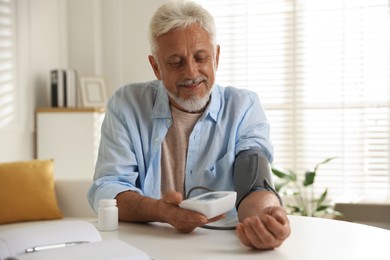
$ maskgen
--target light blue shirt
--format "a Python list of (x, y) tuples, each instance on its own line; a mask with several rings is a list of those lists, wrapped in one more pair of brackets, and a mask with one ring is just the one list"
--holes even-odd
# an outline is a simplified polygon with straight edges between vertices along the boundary
[[(101, 139), (94, 177), (94, 182), (88, 193), (88, 200), (96, 212), (100, 199), (115, 198), (118, 193), (129, 190), (135, 191), (143, 195), (158, 199), (161, 198), (161, 153), (162, 142), (169, 128), (172, 124), (172, 118), (166, 89), (161, 81), (153, 81), (145, 83), (129, 84), (117, 90), (108, 102), (105, 118), (101, 130)], [(269, 124), (257, 95), (251, 91), (229, 87), (214, 85), (209, 105), (194, 127), (190, 135), (185, 172), (185, 190), (189, 190), (195, 186), (204, 186), (216, 190), (234, 190), (232, 174), (235, 156), (241, 151), (253, 148), (263, 150), (271, 163), (273, 158), (273, 150), (269, 137)]]

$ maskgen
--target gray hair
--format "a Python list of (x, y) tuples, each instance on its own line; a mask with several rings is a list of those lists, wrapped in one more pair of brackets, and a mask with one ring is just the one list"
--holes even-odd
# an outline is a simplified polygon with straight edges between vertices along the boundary
[(157, 47), (156, 41), (159, 36), (172, 30), (185, 28), (195, 23), (197, 23), (205, 30), (209, 33), (212, 45), (216, 47), (216, 29), (213, 16), (204, 8), (200, 5), (194, 2), (186, 0), (170, 0), (158, 8), (151, 20), (149, 28), (149, 41), (152, 55), (155, 55)]

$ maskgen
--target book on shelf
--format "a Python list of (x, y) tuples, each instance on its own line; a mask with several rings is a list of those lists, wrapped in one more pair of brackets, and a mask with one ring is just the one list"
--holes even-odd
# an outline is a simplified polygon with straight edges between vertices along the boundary
[(59, 71), (61, 70), (52, 70), (50, 73), (50, 80), (51, 106), (54, 107), (59, 107), (63, 105), (59, 103), (63, 100), (60, 98), (60, 94), (62, 93), (63, 84), (62, 73)]
[(54, 259), (59, 260), (68, 260), (66, 259), (79, 260), (91, 259), (98, 260), (118, 260), (122, 259), (141, 260), (149, 260), (151, 259), (145, 252), (122, 241), (117, 239), (102, 240), (101, 236), (93, 224), (85, 221), (71, 220), (67, 221), (58, 221), (0, 232), (0, 260), (50, 260)]
[(54, 69), (50, 71), (50, 89), (51, 107), (78, 107), (78, 80), (77, 71), (72, 69)]

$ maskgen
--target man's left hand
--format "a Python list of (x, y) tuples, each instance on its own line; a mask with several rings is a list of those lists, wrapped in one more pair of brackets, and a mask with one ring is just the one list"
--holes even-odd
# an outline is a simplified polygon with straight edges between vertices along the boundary
[(290, 224), (284, 209), (278, 206), (272, 206), (263, 209), (259, 215), (255, 216), (246, 217), (242, 222), (237, 225), (236, 232), (240, 240), (244, 245), (258, 249), (272, 249), (280, 246), (283, 242), (290, 234)]

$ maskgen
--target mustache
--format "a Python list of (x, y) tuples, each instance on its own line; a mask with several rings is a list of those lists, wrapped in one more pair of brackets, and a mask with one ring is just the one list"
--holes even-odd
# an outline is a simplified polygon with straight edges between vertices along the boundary
[(196, 85), (204, 81), (207, 81), (208, 80), (206, 76), (198, 76), (194, 79), (189, 79), (181, 81), (176, 84), (179, 87), (183, 87), (192, 85)]

